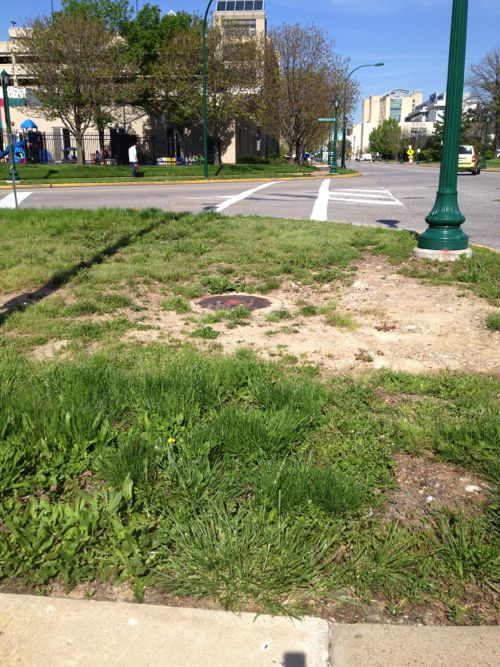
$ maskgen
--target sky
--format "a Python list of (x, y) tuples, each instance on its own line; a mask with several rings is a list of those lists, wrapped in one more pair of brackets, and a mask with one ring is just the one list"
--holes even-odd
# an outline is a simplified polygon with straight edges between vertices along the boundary
[[(269, 29), (283, 23), (313, 24), (326, 30), (335, 41), (337, 54), (349, 57), (352, 68), (362, 64), (384, 62), (384, 67), (362, 69), (355, 74), (360, 84), (362, 97), (383, 94), (395, 88), (422, 89), (425, 101), (434, 92), (443, 92), (446, 88), (447, 68), (452, 0), (346, 0), (264, 0)], [(466, 66), (480, 61), (485, 53), (500, 45), (500, 0), (471, 0), (469, 4), (467, 52)], [(25, 0), (18, 2), (11, 0), (0, 0), (0, 39), (6, 39), (10, 21), (16, 21), (19, 27), (34, 16), (50, 13), (51, 0)], [(151, 0), (151, 4), (158, 4), (165, 13), (172, 9), (204, 14), (207, 0)], [(60, 8), (61, 0), (52, 0), (55, 10)], [(137, 0), (140, 9), (145, 0)], [(131, 0), (131, 4), (134, 8), (136, 0)]]

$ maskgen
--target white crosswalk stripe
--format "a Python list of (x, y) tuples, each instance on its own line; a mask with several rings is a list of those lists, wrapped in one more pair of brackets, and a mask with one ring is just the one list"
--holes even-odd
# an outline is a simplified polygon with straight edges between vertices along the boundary
[(353, 188), (347, 189), (336, 189), (329, 192), (329, 201), (333, 201), (357, 204), (362, 204), (388, 206), (404, 206), (388, 189), (384, 188), (369, 189)]
[[(0, 200), (0, 208), (15, 208), (15, 198), (13, 192), (8, 195)], [(32, 194), (32, 192), (18, 191), (17, 196), (18, 204), (19, 204), (28, 197)]]

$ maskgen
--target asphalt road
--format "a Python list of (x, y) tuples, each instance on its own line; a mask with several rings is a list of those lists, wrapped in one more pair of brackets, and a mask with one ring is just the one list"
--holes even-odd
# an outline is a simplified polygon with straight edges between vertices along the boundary
[[(433, 206), (440, 171), (436, 168), (402, 165), (356, 163), (363, 174), (361, 178), (293, 180), (268, 182), (248, 182), (126, 186), (88, 187), (21, 190), (23, 196), (22, 207), (96, 208), (101, 207), (128, 207), (132, 208), (157, 207), (166, 210), (199, 212), (207, 210), (218, 210), (233, 215), (255, 215), (318, 220), (412, 230), (422, 233), (426, 228), (425, 217)], [(500, 248), (500, 172), (482, 172), (479, 177), (461, 173), (458, 179), (459, 205), (467, 220), (463, 228), (473, 242)], [(12, 196), (3, 191), (0, 195), (0, 207), (12, 206)]]

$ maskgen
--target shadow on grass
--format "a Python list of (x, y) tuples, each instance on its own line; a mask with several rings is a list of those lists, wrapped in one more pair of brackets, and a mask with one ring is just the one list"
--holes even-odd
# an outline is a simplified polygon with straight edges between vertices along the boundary
[[(108, 258), (113, 256), (120, 250), (149, 233), (167, 221), (163, 216), (161, 219), (137, 231), (122, 236), (114, 243), (106, 247), (87, 260), (82, 261), (67, 270), (57, 272), (52, 276), (48, 282), (33, 292), (29, 292), (19, 295), (0, 305), (0, 326), (15, 312), (24, 311), (28, 306), (45, 298), (53, 294), (66, 284), (74, 277), (83, 270), (92, 268), (94, 265), (99, 264)], [(187, 213), (180, 213), (174, 218), (177, 220), (189, 214)]]

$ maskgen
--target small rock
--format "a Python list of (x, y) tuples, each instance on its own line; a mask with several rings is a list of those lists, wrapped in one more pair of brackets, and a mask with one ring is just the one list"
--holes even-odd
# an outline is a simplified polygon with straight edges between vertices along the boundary
[(463, 488), (465, 488), (465, 491), (469, 493), (480, 492), (482, 491), (481, 487), (476, 485), (467, 485)]
[(354, 289), (361, 290), (368, 290), (369, 288), (369, 286), (364, 283), (360, 281), (355, 281), (352, 286)]
[(416, 325), (412, 324), (405, 327), (405, 330), (409, 332), (416, 333), (420, 333), (423, 331)]
[(435, 500), (434, 496), (430, 495), (428, 496), (427, 496), (425, 500), (426, 500), (427, 503), (429, 503), (433, 501), (434, 500)]

